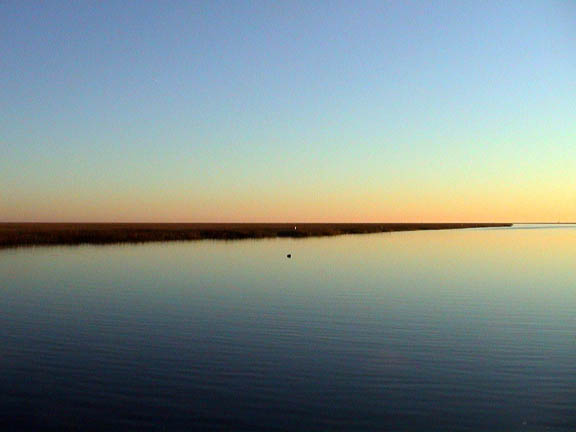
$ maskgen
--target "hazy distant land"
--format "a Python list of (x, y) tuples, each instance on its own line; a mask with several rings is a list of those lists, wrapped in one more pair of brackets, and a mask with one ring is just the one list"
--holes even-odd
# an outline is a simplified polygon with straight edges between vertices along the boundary
[(284, 237), (300, 238), (305, 237), (401, 231), (511, 226), (509, 223), (0, 223), (0, 248), (41, 245), (64, 245), (156, 242), (211, 239), (227, 240)]

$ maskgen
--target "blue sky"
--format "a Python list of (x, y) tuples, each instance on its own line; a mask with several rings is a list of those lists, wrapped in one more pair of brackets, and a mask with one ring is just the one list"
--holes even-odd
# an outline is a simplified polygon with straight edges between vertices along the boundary
[(570, 1), (203, 1), (137, 1), (30, 2), (4, 0), (0, 7), (0, 220), (35, 220), (300, 221), (537, 220), (576, 219), (576, 145), (576, 4)]

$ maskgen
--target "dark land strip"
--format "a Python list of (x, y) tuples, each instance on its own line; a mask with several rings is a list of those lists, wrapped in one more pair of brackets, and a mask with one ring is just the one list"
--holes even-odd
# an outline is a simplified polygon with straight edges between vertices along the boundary
[(298, 238), (401, 231), (452, 229), (511, 226), (511, 223), (0, 223), (0, 248), (47, 245), (67, 245), (158, 242), (211, 239), (216, 240), (228, 240), (282, 237)]

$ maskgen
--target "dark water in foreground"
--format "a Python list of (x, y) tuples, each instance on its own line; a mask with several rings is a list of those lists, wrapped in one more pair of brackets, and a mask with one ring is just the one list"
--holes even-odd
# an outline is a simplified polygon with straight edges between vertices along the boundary
[(399, 233), (298, 240), (273, 240), (72, 247), (7, 250), (0, 252), (0, 430), (254, 430), (514, 431), (576, 431), (576, 228), (496, 229)]

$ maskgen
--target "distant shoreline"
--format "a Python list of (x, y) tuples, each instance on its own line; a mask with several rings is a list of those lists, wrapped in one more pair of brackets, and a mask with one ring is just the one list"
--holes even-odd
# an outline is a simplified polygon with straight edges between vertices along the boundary
[(402, 231), (453, 229), (512, 226), (512, 223), (0, 223), (0, 248), (49, 245), (68, 245), (158, 242), (194, 240), (229, 240), (271, 238), (300, 238)]

